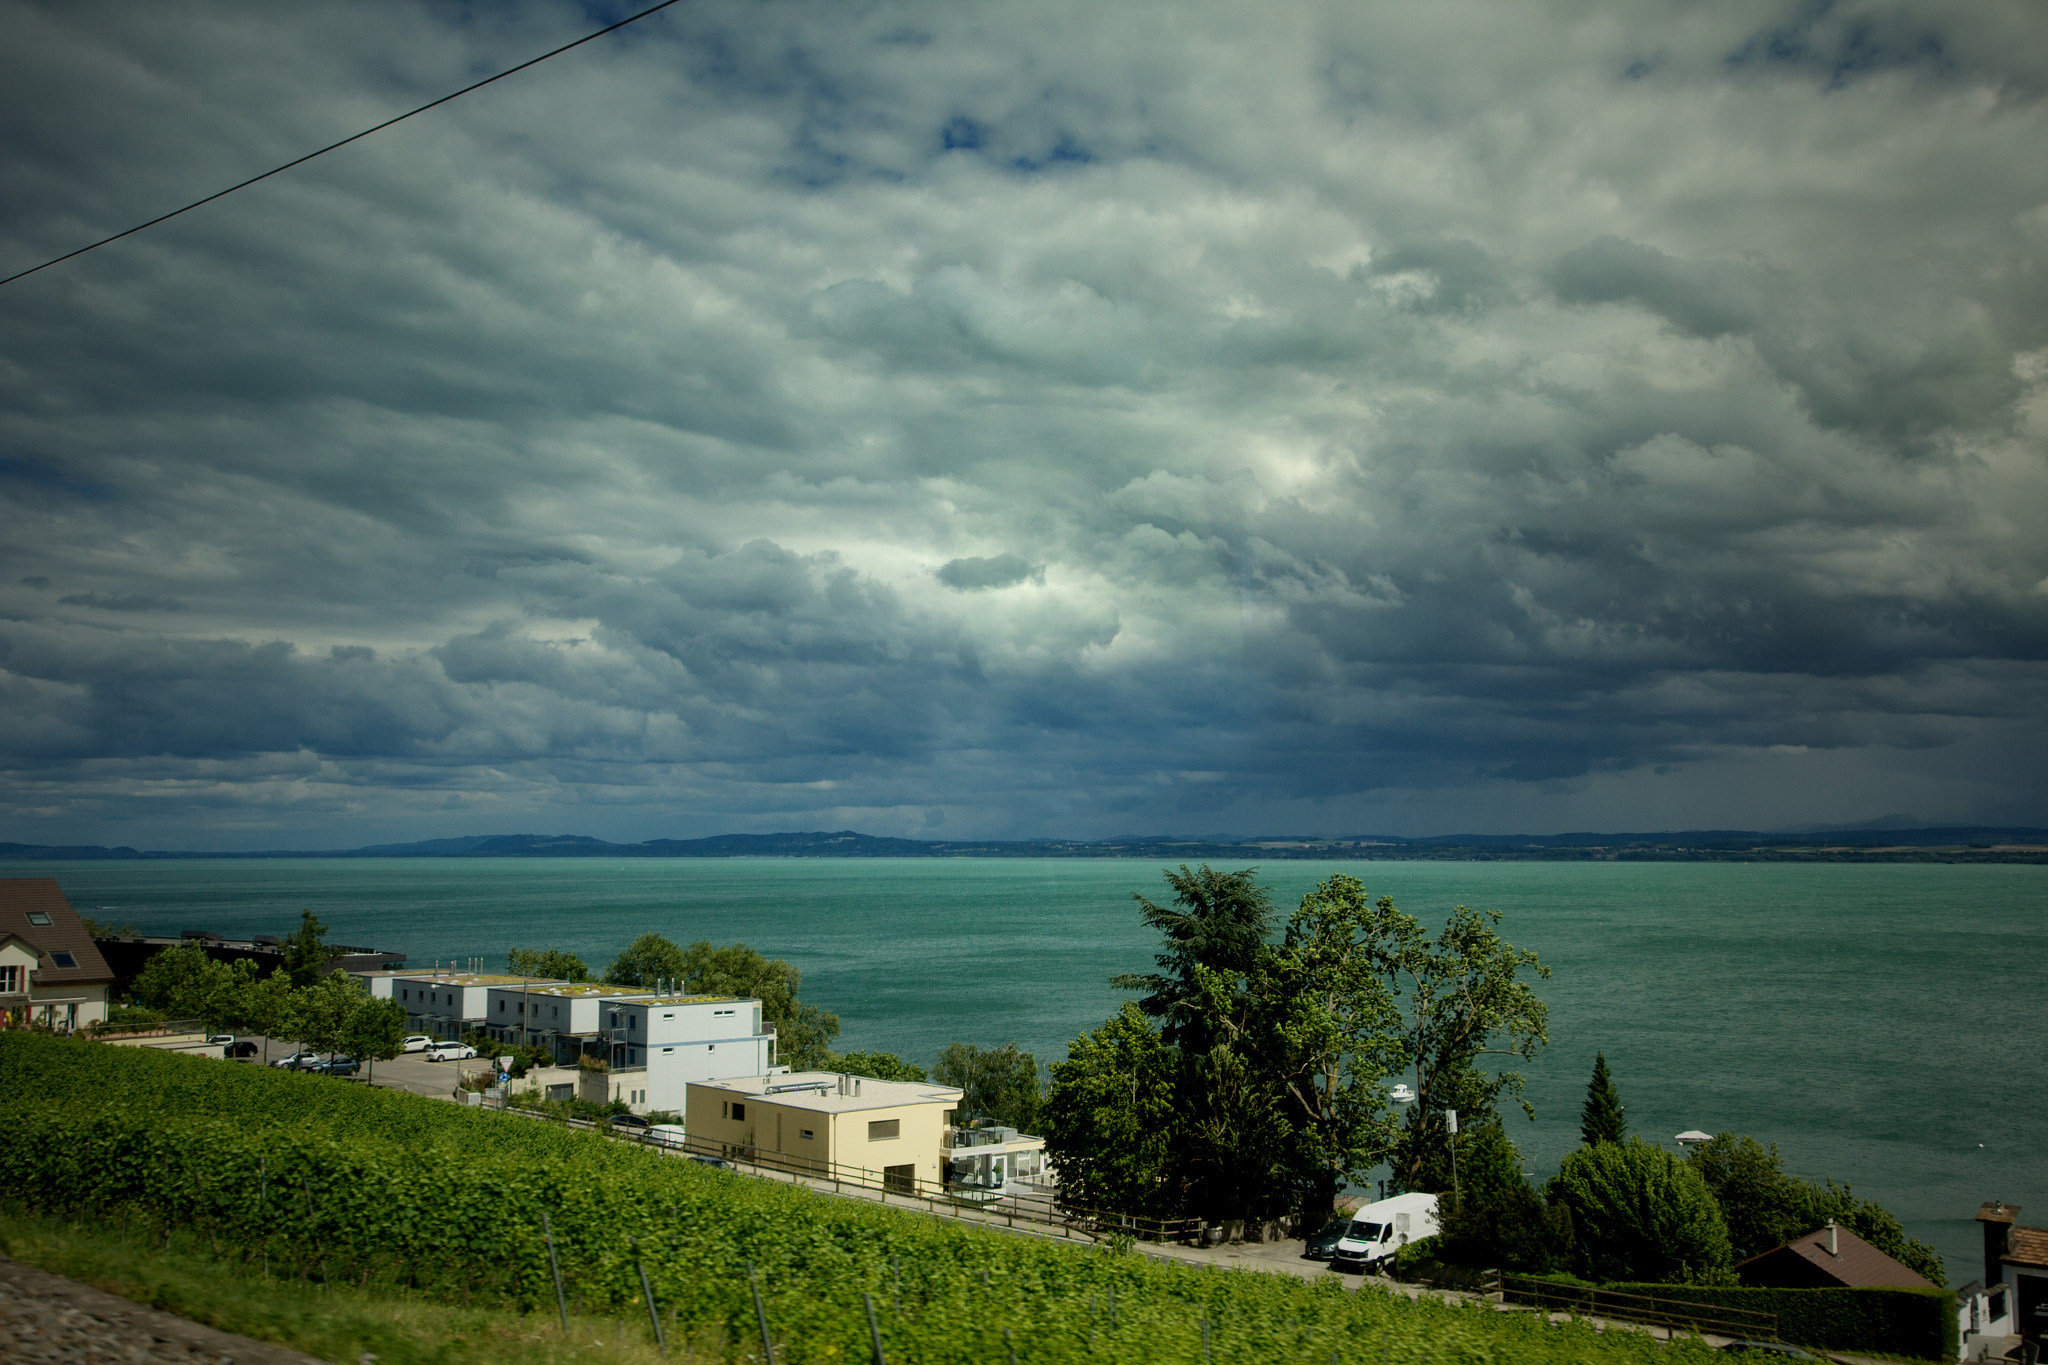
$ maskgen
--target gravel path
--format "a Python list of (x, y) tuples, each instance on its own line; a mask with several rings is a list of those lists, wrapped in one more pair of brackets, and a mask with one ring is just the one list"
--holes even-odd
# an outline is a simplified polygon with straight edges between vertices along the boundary
[(319, 1365), (313, 1356), (209, 1328), (0, 1256), (0, 1359), (12, 1365), (44, 1365), (49, 1362), (119, 1365), (201, 1365)]

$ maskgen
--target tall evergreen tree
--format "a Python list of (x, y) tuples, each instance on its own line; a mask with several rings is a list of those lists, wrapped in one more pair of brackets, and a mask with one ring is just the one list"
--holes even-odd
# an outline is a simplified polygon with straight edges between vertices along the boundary
[(1582, 1137), (1585, 1145), (1590, 1146), (1605, 1142), (1619, 1143), (1625, 1140), (1627, 1133), (1625, 1111), (1602, 1053), (1596, 1052), (1596, 1061), (1588, 1087), (1586, 1100), (1582, 1112)]

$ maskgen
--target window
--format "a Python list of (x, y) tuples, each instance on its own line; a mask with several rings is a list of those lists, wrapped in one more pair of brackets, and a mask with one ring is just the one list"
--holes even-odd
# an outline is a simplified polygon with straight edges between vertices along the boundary
[(800, 1130), (802, 1139), (811, 1140), (814, 1138), (814, 1131), (809, 1129)]
[(673, 1047), (663, 1047), (662, 1051), (664, 1055), (672, 1053), (674, 1051)]
[(75, 968), (77, 964), (74, 955), (68, 952), (58, 951), (51, 954), (53, 962), (56, 967), (66, 969)]
[(401, 1001), (409, 1001), (409, 988), (401, 988)]
[(674, 1019), (674, 1013), (666, 1013), (661, 1017), (664, 1019)]
[(33, 926), (46, 927), (51, 925), (51, 919), (47, 913), (31, 911), (27, 916), (28, 923)]
[(870, 1121), (868, 1125), (868, 1141), (895, 1139), (900, 1136), (900, 1119)]
[(506, 1012), (507, 1002), (502, 1000), (499, 1002), (500, 1006), (500, 1012), (502, 1013)]
[(716, 1017), (732, 1016), (736, 1011), (729, 1009), (717, 1010), (713, 1012)]
[(736, 1120), (745, 1120), (745, 1104), (741, 1102), (735, 1102), (731, 1104), (732, 1114), (732, 1118)]
[(0, 966), (0, 993), (21, 993), (20, 977), (21, 971), (19, 966), (13, 965)]

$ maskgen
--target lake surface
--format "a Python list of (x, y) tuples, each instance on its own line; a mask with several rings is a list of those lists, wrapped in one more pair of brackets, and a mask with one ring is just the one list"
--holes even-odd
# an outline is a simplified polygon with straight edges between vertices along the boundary
[[(1549, 965), (1550, 1046), (1525, 1071), (1537, 1121), (1509, 1120), (1531, 1174), (1543, 1178), (1578, 1141), (1577, 1117), (1596, 1048), (1607, 1053), (1633, 1130), (1668, 1147), (1680, 1130), (1740, 1131), (1780, 1147), (1792, 1172), (1844, 1181), (1888, 1207), (1946, 1257), (1952, 1285), (1982, 1274), (1976, 1206), (1992, 1198), (2025, 1206), (2023, 1221), (2048, 1224), (2048, 1007), (2048, 867), (1740, 864), (1273, 862), (1261, 871), (1284, 912), (1321, 878), (1347, 871), (1432, 926), (1457, 902), (1504, 911), (1501, 933)], [(1127, 998), (1106, 984), (1111, 973), (1149, 969), (1154, 949), (1130, 894), (1164, 895), (1156, 865), (1126, 860), (464, 860), (457, 859), (31, 863), (0, 865), (0, 876), (56, 876), (79, 912), (154, 932), (287, 933), (307, 906), (329, 924), (331, 940), (405, 951), (413, 967), (476, 957), (496, 968), (512, 946), (567, 948), (598, 970), (636, 934), (654, 930), (680, 942), (739, 940), (802, 969), (804, 999), (841, 1015), (839, 1047), (884, 1049), (927, 1064), (947, 1042), (1017, 1043), (1049, 1063)]]

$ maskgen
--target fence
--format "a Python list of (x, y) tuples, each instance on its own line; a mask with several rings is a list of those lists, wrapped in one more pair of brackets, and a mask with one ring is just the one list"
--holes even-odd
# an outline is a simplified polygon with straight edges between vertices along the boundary
[(1544, 1311), (1620, 1320), (1733, 1337), (1773, 1340), (1778, 1336), (1778, 1321), (1775, 1314), (1570, 1284), (1496, 1271), (1495, 1287), (1503, 1305), (1526, 1306)]

